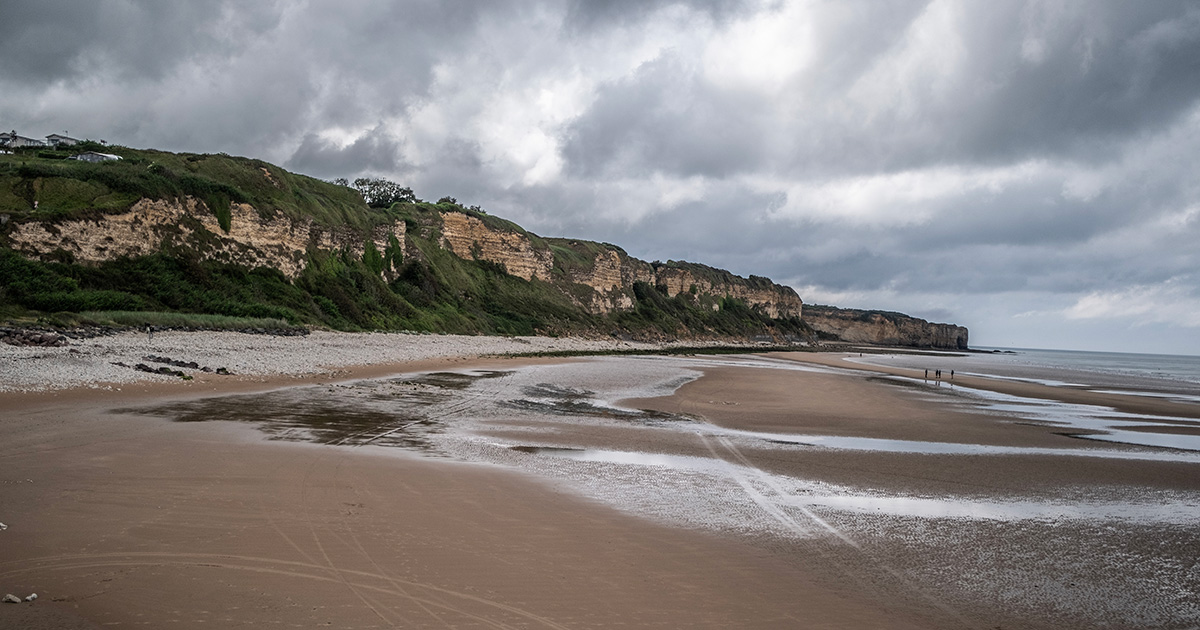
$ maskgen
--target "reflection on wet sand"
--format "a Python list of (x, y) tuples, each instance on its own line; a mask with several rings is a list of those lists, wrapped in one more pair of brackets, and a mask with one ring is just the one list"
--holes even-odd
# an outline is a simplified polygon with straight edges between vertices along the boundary
[[(1191, 525), (1200, 517), (1200, 498), (1190, 494), (1157, 492), (1136, 502), (1128, 501), (1091, 502), (1081, 501), (1021, 501), (983, 500), (961, 497), (921, 497), (863, 494), (862, 489), (818, 483), (798, 484), (793, 480), (780, 479), (779, 483), (792, 482), (786, 496), (781, 498), (781, 504), (881, 515), (927, 518), (981, 519), (1003, 521), (1061, 519), (1078, 520), (1115, 519), (1141, 523)], [(712, 458), (671, 455), (656, 453), (520, 445), (508, 447), (515, 451), (583, 462), (599, 462), (625, 466), (657, 467), (719, 475), (735, 472), (730, 468), (739, 465)], [(743, 470), (736, 473), (747, 476), (751, 471)]]
[(439, 452), (429, 438), (445, 428), (438, 421), (440, 414), (425, 413), (421, 410), (456, 403), (456, 392), (463, 392), (476, 380), (502, 377), (509, 373), (496, 371), (476, 371), (468, 373), (435, 372), (394, 379), (360, 381), (349, 385), (302, 387), (257, 394), (212, 397), (157, 406), (115, 410), (115, 412), (166, 417), (178, 422), (233, 421), (251, 423), (274, 440), (313, 442), (326, 445), (359, 446), (371, 445), (412, 449), (430, 454)]

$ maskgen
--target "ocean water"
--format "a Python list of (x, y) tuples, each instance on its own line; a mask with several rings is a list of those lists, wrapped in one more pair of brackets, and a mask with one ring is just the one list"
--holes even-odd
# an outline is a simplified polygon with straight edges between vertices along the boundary
[(868, 355), (854, 361), (868, 364), (931, 370), (941, 369), (944, 374), (952, 370), (959, 374), (1025, 381), (1057, 386), (1158, 396), (1200, 403), (1200, 356), (1094, 352), (1015, 348), (977, 348), (983, 352), (955, 353)]

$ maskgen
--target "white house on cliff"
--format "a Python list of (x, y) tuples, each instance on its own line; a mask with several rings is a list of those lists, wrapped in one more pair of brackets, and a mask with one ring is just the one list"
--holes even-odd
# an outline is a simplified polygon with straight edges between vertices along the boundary
[(30, 146), (45, 146), (62, 147), (76, 145), (80, 140), (61, 134), (53, 134), (46, 136), (46, 140), (40, 140), (19, 135), (13, 130), (9, 132), (0, 132), (0, 147), (9, 148), (16, 148)]

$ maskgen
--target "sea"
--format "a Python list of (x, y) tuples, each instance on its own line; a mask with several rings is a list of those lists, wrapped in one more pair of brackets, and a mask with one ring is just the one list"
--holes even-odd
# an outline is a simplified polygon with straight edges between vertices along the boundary
[(1037, 383), (1046, 385), (1167, 398), (1200, 404), (1200, 356), (1126, 353), (1021, 348), (981, 347), (966, 353), (954, 352), (875, 354), (862, 356), (855, 361), (867, 364), (917, 369), (942, 370), (945, 375), (952, 369), (958, 374)]

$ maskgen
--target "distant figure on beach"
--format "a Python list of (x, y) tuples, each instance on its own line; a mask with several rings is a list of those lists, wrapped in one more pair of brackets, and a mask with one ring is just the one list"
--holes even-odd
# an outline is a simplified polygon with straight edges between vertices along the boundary
[(935, 378), (938, 380), (942, 379), (941, 378), (941, 371), (939, 368), (935, 373)]
[(146, 332), (147, 330), (148, 337), (148, 341), (152, 342), (153, 334), (153, 328), (151, 325), (147, 325)]
[(929, 376), (929, 371), (930, 370), (926, 369), (924, 371), (924, 376), (925, 380), (928, 380)]
[(954, 370), (951, 370), (950, 375), (950, 379), (953, 380), (954, 378)]

